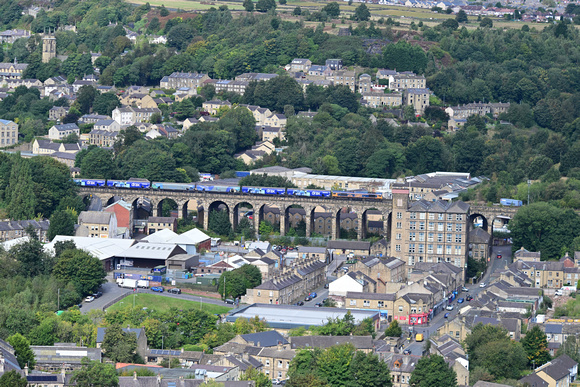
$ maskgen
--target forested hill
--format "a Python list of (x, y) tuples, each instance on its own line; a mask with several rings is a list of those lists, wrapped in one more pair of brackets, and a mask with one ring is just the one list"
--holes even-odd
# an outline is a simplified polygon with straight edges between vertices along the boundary
[[(390, 117), (385, 112), (361, 107), (357, 96), (343, 89), (309, 87), (304, 95), (296, 82), (284, 77), (249, 89), (245, 96), (206, 93), (162, 109), (165, 120), (186, 119), (207, 98), (227, 98), (233, 103), (256, 103), (289, 115), (286, 152), (267, 158), (255, 165), (309, 166), (316, 173), (386, 177), (440, 170), (461, 171), (492, 178), (477, 194), (480, 199), (495, 201), (500, 197), (523, 197), (526, 186), (515, 187), (528, 179), (541, 180), (532, 187), (532, 197), (579, 209), (580, 145), (578, 134), (580, 105), (579, 32), (569, 23), (524, 25), (520, 29), (466, 28), (461, 24), (446, 22), (434, 27), (413, 24), (414, 31), (403, 31), (391, 21), (355, 22), (349, 26), (352, 36), (337, 36), (324, 32), (322, 24), (304, 24), (313, 17), (303, 15), (288, 22), (288, 13), (231, 12), (225, 5), (202, 13), (178, 13), (145, 5), (135, 6), (118, 1), (83, 1), (63, 0), (55, 3), (52, 12), (41, 11), (35, 19), (21, 14), (22, 7), (12, 0), (0, 5), (0, 28), (30, 28), (35, 32), (76, 24), (77, 30), (56, 32), (58, 52), (69, 59), (41, 64), (38, 36), (5, 48), (2, 60), (30, 62), (25, 77), (42, 79), (61, 74), (73, 79), (92, 71), (89, 52), (103, 52), (95, 63), (101, 73), (101, 82), (121, 88), (128, 85), (157, 85), (162, 77), (176, 71), (206, 72), (213, 78), (231, 78), (247, 71), (284, 73), (282, 67), (298, 56), (321, 65), (328, 58), (341, 57), (346, 65), (374, 75), (378, 67), (414, 71), (427, 76), (427, 86), (436, 94), (424, 118), (395, 127), (380, 119)], [(116, 146), (112, 152), (100, 150), (90, 158), (85, 151), (76, 163), (81, 169), (124, 178), (129, 173), (156, 180), (186, 180), (195, 176), (195, 169), (219, 174), (244, 167), (232, 156), (252, 143), (251, 120), (241, 112), (232, 112), (222, 117), (223, 123), (195, 125), (180, 139), (143, 142), (138, 136)], [(36, 93), (22, 91), (0, 103), (0, 116), (18, 120), (27, 138), (46, 131), (48, 103), (41, 103)], [(438, 106), (477, 101), (512, 102), (509, 112), (498, 119), (473, 117), (460, 132), (445, 134), (447, 118)], [(150, 45), (145, 39), (132, 43), (126, 36), (125, 26), (144, 34), (166, 34), (168, 45)], [(75, 105), (82, 114), (88, 110), (109, 111), (115, 105), (84, 98)], [(385, 44), (382, 54), (371, 54), (364, 48), (370, 37)], [(307, 109), (320, 112), (312, 121), (298, 119), (290, 114)], [(380, 120), (374, 126), (368, 118), (372, 113)], [(92, 168), (91, 160), (108, 168)], [(142, 157), (147, 153), (158, 157)]]

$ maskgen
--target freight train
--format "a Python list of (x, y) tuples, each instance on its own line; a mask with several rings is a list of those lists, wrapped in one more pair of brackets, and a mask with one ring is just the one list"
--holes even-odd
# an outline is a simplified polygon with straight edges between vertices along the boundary
[(152, 182), (142, 179), (135, 180), (91, 179), (74, 178), (75, 185), (90, 187), (99, 187), (120, 188), (140, 190), (188, 191), (226, 193), (235, 193), (261, 195), (282, 196), (300, 196), (322, 198), (344, 198), (364, 200), (380, 200), (384, 198), (382, 193), (362, 191), (341, 191), (310, 189), (263, 187), (237, 186), (227, 185), (217, 185), (212, 182), (182, 183), (162, 182)]

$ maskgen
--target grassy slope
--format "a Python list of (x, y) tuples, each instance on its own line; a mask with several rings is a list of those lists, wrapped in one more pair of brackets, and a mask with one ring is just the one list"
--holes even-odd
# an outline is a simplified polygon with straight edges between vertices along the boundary
[(108, 308), (107, 311), (113, 311), (122, 309), (128, 306), (133, 306), (133, 297), (135, 297), (135, 308), (141, 308), (146, 307), (161, 312), (167, 311), (173, 307), (180, 309), (201, 309), (210, 313), (215, 314), (217, 313), (222, 314), (228, 312), (231, 308), (224, 306), (215, 305), (207, 303), (202, 303), (195, 301), (191, 301), (157, 295), (151, 294), (136, 294), (134, 295), (130, 295)]

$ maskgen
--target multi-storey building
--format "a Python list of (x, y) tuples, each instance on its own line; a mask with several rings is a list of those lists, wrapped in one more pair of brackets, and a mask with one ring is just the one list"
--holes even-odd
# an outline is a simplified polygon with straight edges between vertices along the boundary
[(447, 262), (461, 268), (465, 268), (468, 252), (469, 205), (461, 201), (451, 202), (436, 201), (430, 202), (423, 200), (409, 202), (409, 191), (405, 189), (393, 189), (393, 208), (391, 230), (391, 255), (405, 261), (410, 274), (416, 262), (426, 262), (430, 263)]
[(403, 98), (401, 93), (396, 92), (392, 93), (376, 92), (362, 92), (362, 96), (363, 100), (367, 103), (369, 107), (376, 108), (387, 106), (398, 106), (402, 105)]
[(178, 89), (184, 87), (193, 88), (195, 89), (199, 87), (203, 86), (203, 82), (211, 78), (207, 74), (197, 73), (191, 73), (175, 72), (170, 75), (163, 77), (160, 83), (160, 87), (164, 89)]
[(426, 80), (424, 76), (420, 76), (415, 74), (411, 72), (402, 72), (393, 75), (389, 75), (389, 89), (391, 90), (402, 91), (413, 88), (426, 88)]
[(416, 115), (423, 115), (424, 111), (429, 105), (429, 98), (431, 93), (428, 88), (409, 88), (405, 90), (404, 97), (404, 104), (413, 106), (415, 110)]
[(9, 145), (16, 144), (18, 141), (18, 126), (15, 122), (8, 120), (0, 119), (0, 148)]

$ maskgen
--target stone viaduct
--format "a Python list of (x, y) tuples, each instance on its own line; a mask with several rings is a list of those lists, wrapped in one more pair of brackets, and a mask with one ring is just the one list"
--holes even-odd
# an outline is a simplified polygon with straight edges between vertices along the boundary
[[(331, 215), (332, 228), (331, 239), (338, 239), (340, 230), (340, 214), (344, 207), (357, 214), (359, 226), (357, 232), (358, 240), (366, 238), (367, 210), (378, 210), (382, 214), (384, 235), (389, 237), (392, 206), (392, 199), (375, 200), (371, 199), (366, 200), (338, 198), (319, 198), (300, 196), (279, 196), (235, 193), (202, 192), (194, 191), (148, 190), (124, 188), (100, 187), (79, 187), (79, 195), (83, 197), (99, 198), (104, 206), (113, 202), (113, 197), (121, 198), (132, 206), (135, 211), (145, 198), (150, 203), (153, 215), (161, 216), (163, 199), (171, 199), (177, 203), (178, 218), (186, 217), (188, 208), (196, 207), (198, 212), (198, 220), (206, 230), (209, 224), (209, 212), (224, 207), (228, 212), (232, 226), (236, 227), (239, 221), (240, 208), (251, 206), (254, 212), (254, 226), (258, 234), (259, 224), (264, 218), (264, 207), (277, 207), (280, 211), (280, 234), (285, 235), (289, 227), (289, 209), (298, 206), (305, 210), (306, 236), (309, 237), (314, 229), (315, 209), (322, 208)], [(481, 215), (484, 223), (483, 228), (490, 232), (489, 227), (495, 218), (500, 217), (507, 220), (512, 219), (518, 208), (510, 207), (489, 207), (488, 206), (471, 206), (470, 213), (471, 220)], [(190, 201), (196, 204), (190, 206)]]

